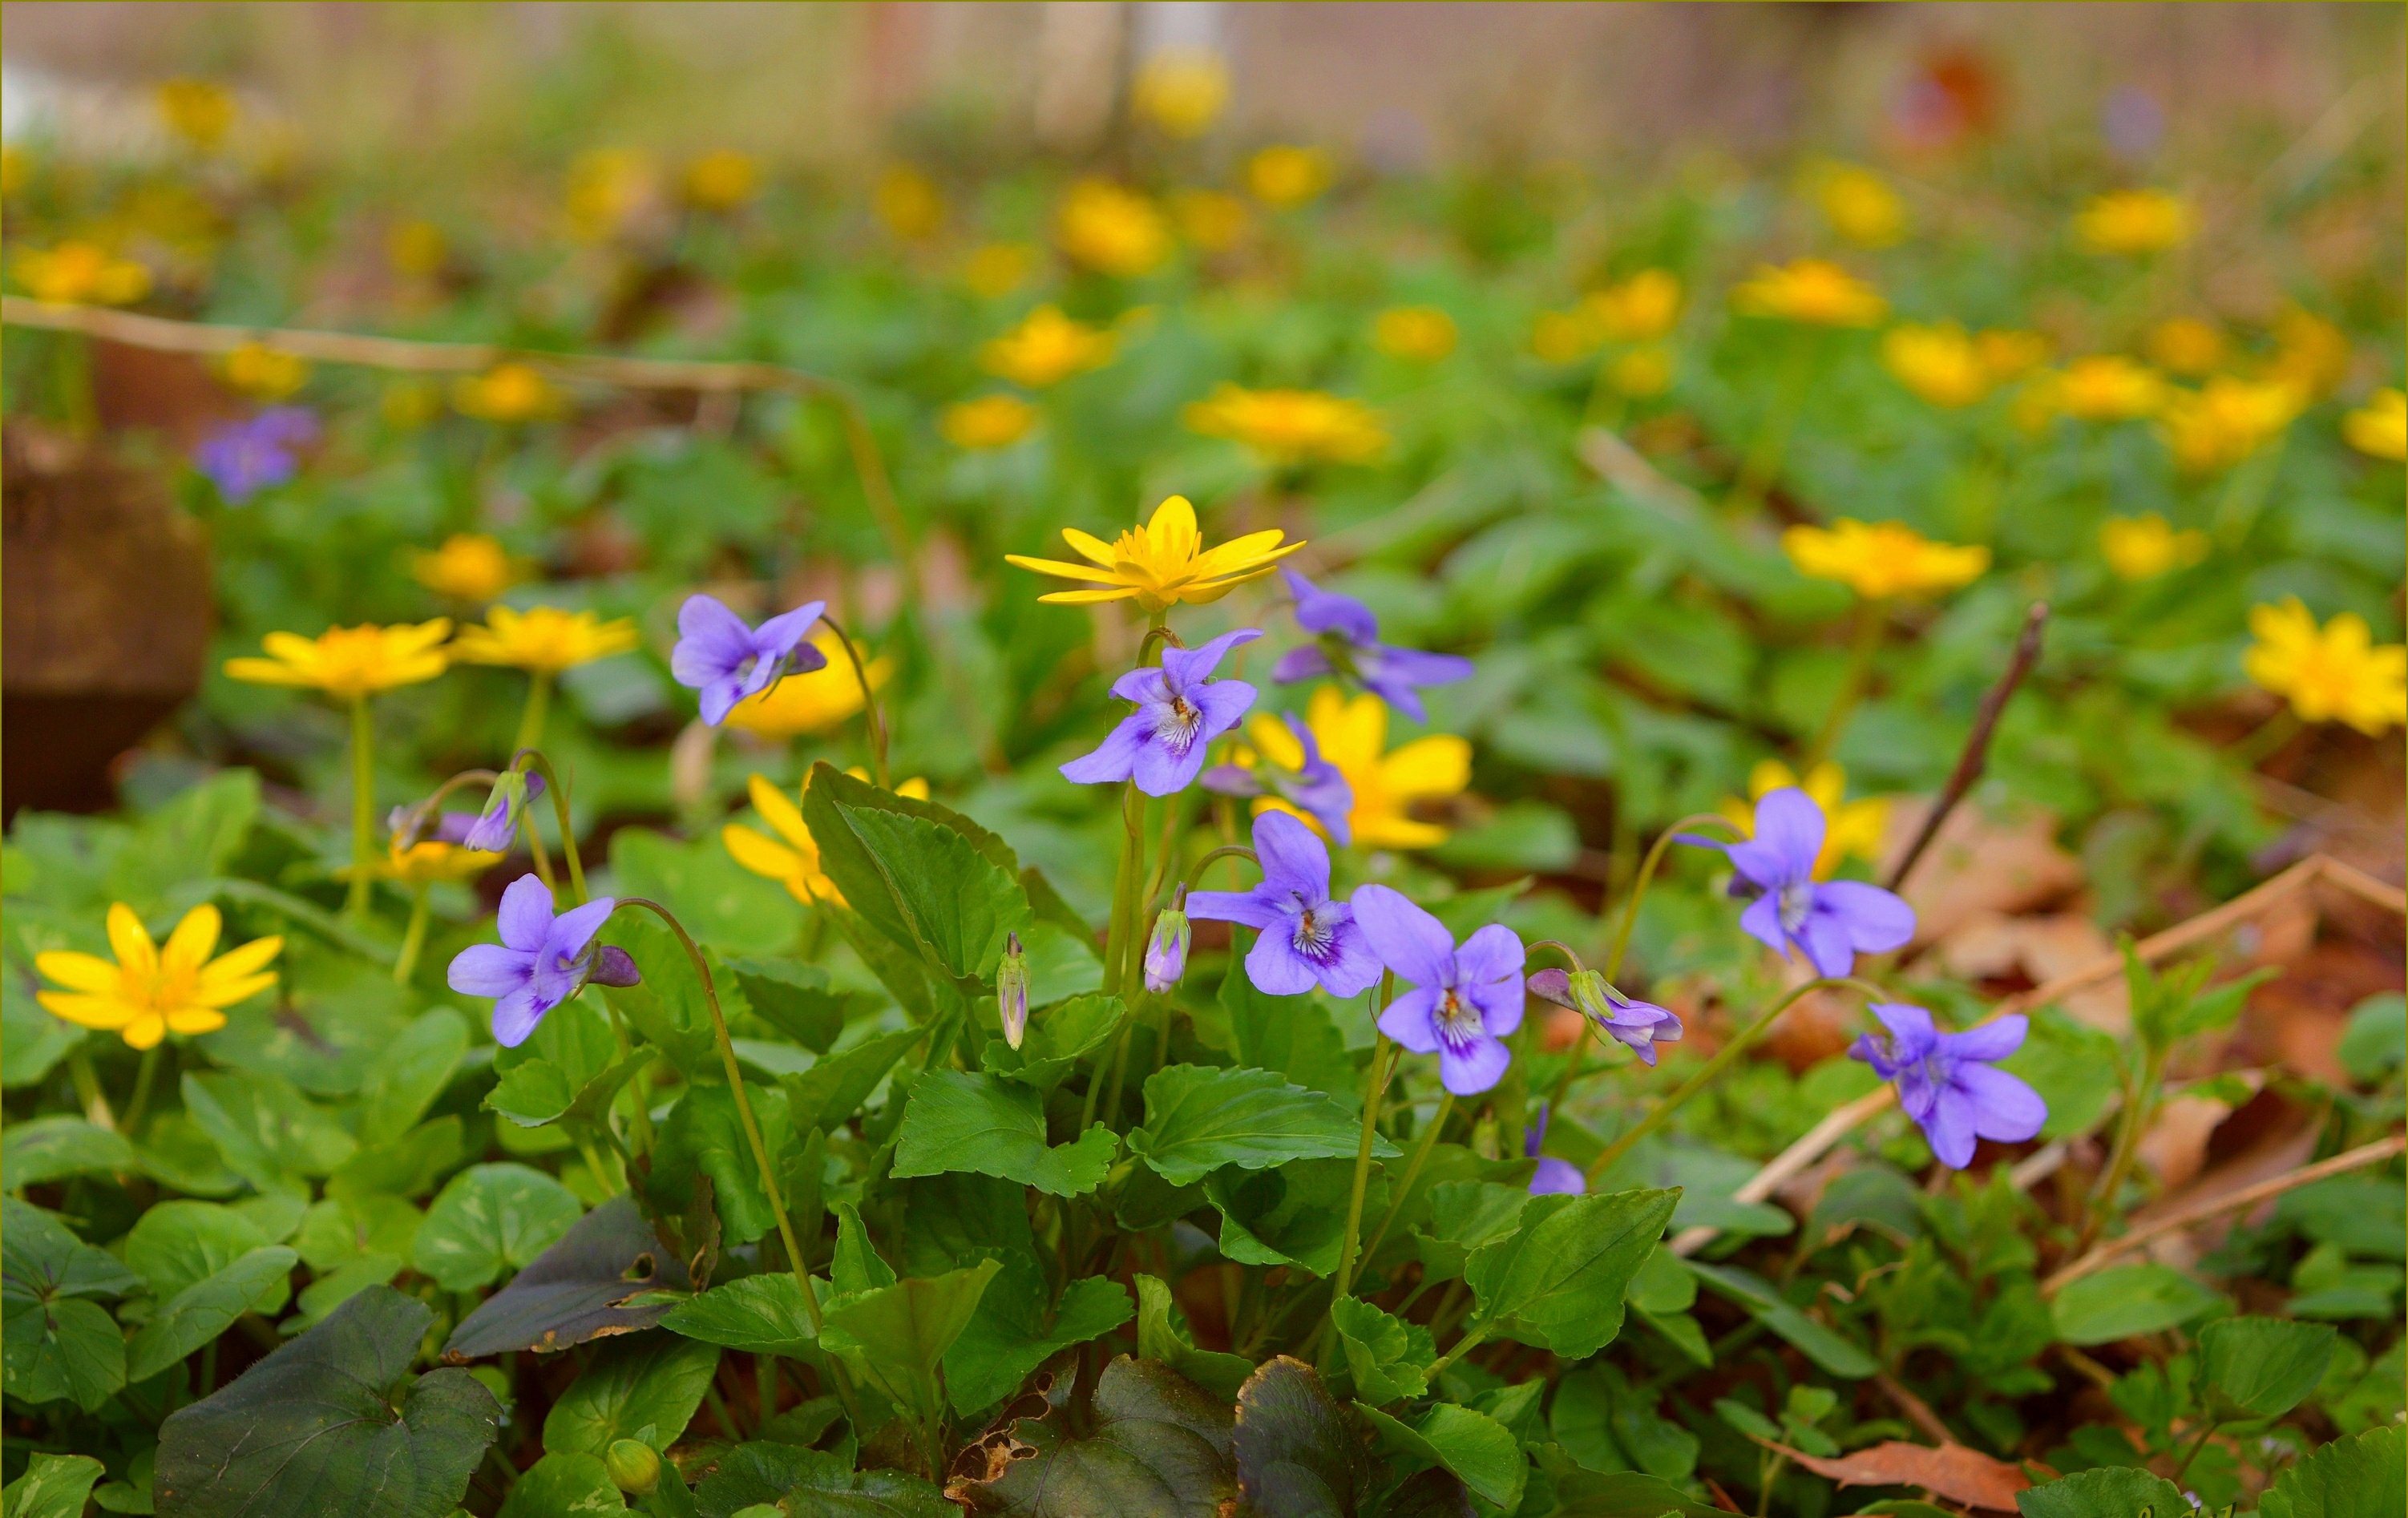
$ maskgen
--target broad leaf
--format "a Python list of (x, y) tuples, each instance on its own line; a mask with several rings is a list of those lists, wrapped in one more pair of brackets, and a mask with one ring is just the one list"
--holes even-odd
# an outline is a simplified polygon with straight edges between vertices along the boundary
[(1375, 1405), (1419, 1397), (1427, 1390), (1426, 1373), (1437, 1356), (1429, 1328), (1398, 1319), (1370, 1303), (1347, 1296), (1332, 1304), (1332, 1322), (1339, 1334), (1358, 1400)]
[(849, 1050), (824, 1056), (801, 1075), (785, 1079), (781, 1085), (787, 1094), (791, 1119), (797, 1132), (806, 1132), (814, 1127), (832, 1133), (858, 1110), (900, 1057), (927, 1036), (923, 1029), (910, 1028), (873, 1037)]
[[(143, 1278), (152, 1296), (164, 1300), (227, 1267), (236, 1260), (275, 1241), (265, 1229), (236, 1208), (201, 1201), (175, 1200), (155, 1204), (137, 1220), (124, 1242), (125, 1263)], [(262, 1306), (270, 1312), (282, 1305), (284, 1295), (279, 1292)]]
[(2015, 1494), (2021, 1518), (2187, 1518), (2193, 1510), (2177, 1486), (2143, 1468), (2110, 1466), (2087, 1470)]
[(1564, 1376), (1549, 1411), (1549, 1430), (1567, 1454), (1593, 1471), (1636, 1469), (1670, 1481), (1685, 1481), (1695, 1469), (1701, 1444), (1695, 1434), (1657, 1412), (1655, 1393), (1634, 1389), (1619, 1368), (1600, 1359)]
[(851, 1203), (838, 1202), (835, 1210), (838, 1222), (838, 1238), (831, 1259), (830, 1281), (836, 1294), (851, 1294), (874, 1290), (894, 1284), (897, 1278), (896, 1272), (878, 1254), (855, 1209)]
[(724, 1284), (668, 1309), (660, 1320), (661, 1325), (678, 1334), (724, 1348), (804, 1359), (817, 1348), (800, 1285), (791, 1273), (780, 1272), (745, 1277)]
[(1550, 1518), (1718, 1518), (1726, 1510), (1688, 1497), (1681, 1489), (1656, 1477), (1635, 1471), (1606, 1473), (1570, 1471), (1554, 1477), (1555, 1496), (1558, 1504)]
[(358, 1153), (358, 1141), (330, 1115), (313, 1106), (289, 1081), (269, 1074), (185, 1073), (180, 1080), (187, 1115), (215, 1142), (227, 1167), (263, 1191), (295, 1189), (294, 1177), (330, 1175)]
[(985, 1293), (976, 1312), (942, 1359), (947, 1394), (955, 1410), (968, 1414), (990, 1406), (1013, 1392), (1031, 1372), (1060, 1351), (1098, 1338), (1130, 1321), (1132, 1309), (1126, 1289), (1109, 1278), (1096, 1277), (1071, 1282), (1048, 1313), (1041, 1274), (1030, 1263), (1024, 1281), (1009, 1263)]
[(461, 1117), (449, 1114), (422, 1123), (400, 1140), (362, 1151), (328, 1178), (325, 1195), (339, 1197), (380, 1194), (413, 1198), (432, 1192), (437, 1180), (464, 1157), (464, 1125)]
[(1232, 1443), (1240, 1487), (1251, 1509), (1262, 1518), (1353, 1518), (1369, 1479), (1366, 1453), (1341, 1408), (1330, 1396), (1312, 1368), (1283, 1354), (1265, 1364), (1239, 1393)]
[(1532, 1197), (1526, 1186), (1512, 1186), (1485, 1181), (1453, 1181), (1429, 1188), (1430, 1213), (1427, 1232), (1413, 1236), (1414, 1249), (1429, 1277), (1444, 1281), (1461, 1274), (1473, 1249), (1518, 1229), (1523, 1210)]
[(998, 864), (958, 828), (912, 809), (889, 809), (884, 798), (824, 764), (815, 766), (803, 800), (805, 820), (820, 851), (822, 866), (854, 912), (893, 942), (916, 949), (926, 962), (955, 980), (988, 980), (1002, 957), (1008, 934), (1027, 929), (1034, 918), (1014, 867)]
[(1166, 1282), (1140, 1272), (1134, 1278), (1139, 1298), (1138, 1329), (1140, 1358), (1161, 1363), (1225, 1401), (1233, 1401), (1239, 1390), (1256, 1369), (1255, 1364), (1241, 1355), (1196, 1348)]
[(1101, 1182), (1118, 1147), (1111, 1129), (1096, 1124), (1072, 1144), (1048, 1148), (1042, 1101), (1033, 1089), (995, 1076), (933, 1069), (914, 1079), (891, 1172), (899, 1178), (962, 1172), (997, 1176), (1062, 1197), (1093, 1192)]
[(1049, 1095), (1076, 1069), (1081, 1059), (1104, 1049), (1121, 1025), (1125, 1010), (1119, 997), (1108, 994), (1075, 996), (1038, 1014), (1027, 1026), (1022, 1049), (1014, 1050), (1000, 1039), (989, 1039), (982, 1052), (982, 1062), (985, 1069)]
[(533, 1129), (566, 1120), (599, 1123), (621, 1087), (658, 1057), (647, 1047), (581, 1081), (553, 1063), (540, 1059), (524, 1062), (506, 1071), (484, 1100), (484, 1105), (519, 1126)]
[(1529, 1469), (1519, 1442), (1506, 1426), (1484, 1413), (1455, 1404), (1440, 1403), (1411, 1424), (1367, 1406), (1360, 1408), (1386, 1447), (1417, 1460), (1440, 1466), (1459, 1479), (1466, 1488), (1487, 1502), (1511, 1512), (1519, 1506)]
[(611, 1197), (584, 1217), (458, 1325), (445, 1347), (445, 1356), (453, 1363), (517, 1350), (557, 1351), (608, 1334), (625, 1334), (661, 1321), (665, 1306), (623, 1306), (637, 1296), (657, 1290), (691, 1290), (688, 1264), (664, 1244), (629, 1196)]
[(2338, 1335), (2330, 1326), (2260, 1317), (2236, 1317), (2211, 1323), (2199, 1331), (2198, 1341), (2205, 1385), (2232, 1407), (2254, 1417), (2275, 1417), (2288, 1411), (2317, 1389), (2333, 1356)]
[(1472, 1253), (1465, 1275), (1478, 1300), (1480, 1321), (1507, 1335), (1570, 1358), (1585, 1357), (1612, 1340), (1620, 1329), (1627, 1288), (1655, 1248), (1680, 1198), (1678, 1190), (1616, 1192), (1598, 1196), (1534, 1197), (1524, 1210), (1520, 1229)]
[(2213, 1310), (2222, 1299), (2214, 1292), (2171, 1266), (2147, 1263), (2110, 1267), (2066, 1284), (2052, 1302), (2052, 1316), (2057, 1339), (2077, 1345), (2101, 1344), (2175, 1326)]
[(438, 1007), (421, 1015), (382, 1052), (368, 1072), (361, 1089), (362, 1107), (358, 1133), (363, 1143), (371, 1146), (401, 1139), (416, 1125), (437, 1096), (443, 1093), (469, 1045), (468, 1024), (454, 1010)]
[[(1334, 1275), (1342, 1245), (1355, 1164), (1349, 1158), (1297, 1161), (1268, 1171), (1248, 1171), (1232, 1167), (1213, 1173), (1205, 1182), (1205, 1195), (1224, 1218), (1219, 1239), (1220, 1253), (1233, 1261), (1262, 1266), (1291, 1265), (1323, 1277)], [(1376, 1172), (1368, 1181), (1363, 1215), (1373, 1220), (1384, 1214), (1387, 1203), (1387, 1177)]]
[[(1260, 1170), (1300, 1159), (1354, 1156), (1360, 1142), (1360, 1121), (1333, 1098), (1287, 1083), (1280, 1075), (1265, 1070), (1176, 1065), (1156, 1071), (1144, 1084), (1145, 1124), (1128, 1134), (1128, 1147), (1173, 1186), (1191, 1184), (1226, 1165)], [(1375, 1140), (1375, 1155), (1393, 1157), (1400, 1153), (1383, 1138)]]
[(220, 1336), (246, 1312), (261, 1306), (271, 1296), (281, 1299), (289, 1286), (289, 1273), (298, 1259), (297, 1252), (282, 1245), (253, 1250), (218, 1272), (184, 1288), (158, 1308), (151, 1319), (136, 1334), (127, 1351), (127, 1378), (136, 1382), (148, 1380)]
[(959, 1518), (960, 1511), (934, 1485), (896, 1470), (854, 1470), (852, 1460), (838, 1454), (767, 1441), (744, 1443), (720, 1458), (712, 1473), (704, 1478), (695, 1493), (695, 1510), (706, 1517), (734, 1513), (758, 1504), (771, 1505), (782, 1518)]
[(611, 1480), (600, 1456), (580, 1452), (548, 1453), (517, 1478), (495, 1518), (576, 1518), (580, 1515), (620, 1514), (628, 1511), (625, 1499)]
[[(653, 1179), (650, 1193), (656, 1200), (681, 1209), (693, 1203), (696, 1176), (710, 1178), (728, 1243), (747, 1243), (770, 1234), (776, 1224), (756, 1159), (731, 1089), (724, 1083), (690, 1084), (663, 1126), (652, 1156)], [(747, 1081), (746, 1094), (773, 1165), (791, 1151), (795, 1138), (784, 1091)]]
[(1293, 1084), (1334, 1096), (1346, 1106), (1359, 1110), (1362, 1078), (1326, 1007), (1310, 995), (1270, 996), (1254, 988), (1243, 967), (1243, 955), (1233, 952), (1217, 998), (1228, 1019), (1239, 1066), (1272, 1071)]
[(983, 1440), (970, 1452), (985, 1460), (982, 1474), (953, 1482), (948, 1493), (973, 1512), (1018, 1518), (1217, 1518), (1233, 1509), (1238, 1494), (1232, 1450), (1232, 1419), (1229, 1406), (1164, 1367), (1122, 1356), (1109, 1363), (1096, 1386), (1091, 1431), (1074, 1438), (1054, 1419), (1024, 1418)]
[(1760, 1277), (1739, 1267), (1686, 1261), (1686, 1267), (1720, 1295), (1742, 1305), (1750, 1314), (1827, 1372), (1845, 1379), (1865, 1379), (1880, 1368), (1869, 1353), (1849, 1339), (1809, 1317)]
[(873, 994), (832, 990), (824, 969), (786, 960), (739, 959), (729, 961), (726, 967), (741, 990), (752, 1012), (789, 1038), (818, 1054), (826, 1054), (849, 1022), (875, 1011), (883, 1002)]
[(573, 1194), (549, 1175), (523, 1165), (502, 1163), (473, 1166), (453, 1178), (429, 1208), (412, 1248), (412, 1264), (448, 1291), (466, 1291), (488, 1284), (503, 1274), (523, 1268), (562, 1238), (578, 1220), (581, 1210)]
[(607, 1343), (552, 1407), (543, 1425), (543, 1446), (548, 1453), (577, 1452), (600, 1456), (619, 1439), (636, 1439), (664, 1453), (682, 1434), (701, 1402), (721, 1357), (718, 1347), (672, 1334), (653, 1332), (623, 1337)]
[(83, 1174), (99, 1174), (133, 1169), (135, 1161), (134, 1147), (121, 1135), (74, 1116), (55, 1115), (12, 1124), (0, 1134), (0, 1190), (18, 1194), (25, 1187)]
[(968, 1325), (987, 1285), (1001, 1266), (989, 1259), (978, 1266), (928, 1279), (907, 1278), (886, 1287), (830, 1298), (824, 1307), (824, 1345), (861, 1368), (898, 1406), (930, 1412), (936, 1410), (935, 1371)]
[(2285, 1470), (2259, 1498), (2259, 1518), (2389, 1518), (2408, 1509), (2408, 1431), (2395, 1425), (2333, 1441)]
[(0, 1492), (0, 1511), (8, 1518), (81, 1518), (93, 1486), (106, 1469), (101, 1461), (85, 1455), (33, 1453), (23, 1473)]
[(0, 1325), (0, 1382), (11, 1396), (31, 1404), (70, 1399), (88, 1411), (95, 1409), (125, 1382), (125, 1340), (108, 1312), (86, 1297), (121, 1296), (139, 1286), (138, 1278), (112, 1255), (81, 1242), (50, 1213), (11, 1197), (0, 1200), (0, 1310), (5, 1310), (5, 1324)]

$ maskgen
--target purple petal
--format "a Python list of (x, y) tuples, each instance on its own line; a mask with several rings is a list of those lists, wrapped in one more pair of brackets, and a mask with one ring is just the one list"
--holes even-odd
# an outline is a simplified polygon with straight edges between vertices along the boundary
[(1740, 924), (1742, 929), (1778, 953), (1787, 953), (1789, 942), (1780, 922), (1778, 897), (1769, 891), (1753, 902), (1741, 913)]
[(1253, 841), (1264, 877), (1264, 884), (1283, 895), (1292, 892), (1300, 895), (1308, 905), (1317, 905), (1329, 899), (1330, 862), (1326, 846), (1301, 821), (1283, 811), (1267, 811), (1254, 820)]
[(1846, 923), (1840, 915), (1818, 907), (1810, 911), (1798, 935), (1799, 946), (1821, 976), (1839, 977), (1847, 975), (1854, 968), (1854, 952)]
[(1976, 1137), (1973, 1106), (1970, 1099), (1943, 1089), (1928, 1118), (1918, 1120), (1938, 1161), (1947, 1167), (1962, 1170), (1969, 1164), (1975, 1151)]
[(1189, 698), (1203, 716), (1194, 741), (1199, 756), (1202, 746), (1230, 731), (1252, 706), (1257, 695), (1256, 688), (1248, 682), (1235, 680), (1222, 680), (1189, 689)]
[(1850, 1058), (1868, 1064), (1884, 1081), (1896, 1078), (1901, 1067), (1900, 1063), (1893, 1060), (1884, 1043), (1869, 1034), (1860, 1034), (1850, 1046), (1848, 1053)]
[(1138, 704), (1167, 704), (1171, 697), (1162, 669), (1149, 666), (1130, 670), (1116, 680), (1109, 692), (1113, 697)]
[(525, 1042), (556, 1001), (543, 997), (537, 987), (530, 982), (496, 1001), (490, 1025), (496, 1040), (502, 1047), (514, 1048)]
[(1408, 990), (1398, 996), (1377, 1020), (1380, 1031), (1409, 1052), (1426, 1054), (1438, 1052), (1441, 1046), (1433, 1020), (1433, 1012), (1441, 993), (1436, 986)]
[(1283, 918), (1264, 930), (1248, 953), (1245, 961), (1250, 982), (1259, 991), (1269, 995), (1294, 995), (1308, 993), (1318, 981), (1318, 967), (1294, 947), (1293, 919)]
[(1541, 1155), (1527, 1190), (1533, 1195), (1580, 1195), (1585, 1192), (1585, 1177), (1581, 1169), (1567, 1160)]
[(497, 911), (497, 930), (503, 944), (526, 953), (542, 949), (553, 920), (553, 899), (551, 890), (533, 873), (520, 877), (505, 891)]
[(1470, 678), (1476, 668), (1471, 661), (1464, 657), (1415, 650), (1381, 646), (1377, 660), (1388, 676), (1420, 687), (1456, 682)]
[(616, 946), (605, 945), (598, 950), (588, 983), (609, 987), (626, 987), (641, 984), (640, 971), (630, 954)]
[(1083, 784), (1106, 783), (1127, 780), (1151, 726), (1143, 711), (1123, 719), (1094, 752), (1060, 766), (1060, 772), (1072, 782)]
[(1187, 787), (1200, 771), (1207, 751), (1204, 741), (1195, 741), (1182, 752), (1174, 752), (1158, 739), (1140, 743), (1132, 758), (1129, 777), (1142, 794), (1154, 796), (1174, 795)]
[(1216, 794), (1239, 797), (1254, 797), (1265, 794), (1262, 783), (1254, 771), (1234, 764), (1222, 764), (1203, 772), (1198, 781), (1207, 790)]
[[(811, 627), (824, 612), (825, 601), (813, 601), (767, 620), (750, 634), (751, 650), (774, 672), (807, 637)], [(822, 667), (824, 664), (825, 654), (819, 654), (818, 662), (809, 667)]]
[(1475, 1096), (1492, 1089), (1501, 1079), (1512, 1060), (1509, 1049), (1493, 1038), (1481, 1038), (1460, 1054), (1451, 1048), (1441, 1048), (1440, 1057), (1441, 1084), (1457, 1096)]
[(1894, 1062), (1900, 1065), (1915, 1063), (1925, 1059), (1934, 1050), (1939, 1038), (1934, 1021), (1928, 1010), (1919, 1006), (1895, 1003), (1871, 1003), (1867, 1009), (1891, 1034), (1890, 1051)]
[(1334, 927), (1329, 959), (1317, 970), (1322, 986), (1336, 997), (1350, 998), (1369, 990), (1381, 978), (1383, 967), (1371, 949), (1359, 924), (1350, 920)]
[(1821, 808), (1802, 789), (1786, 785), (1769, 792), (1757, 801), (1755, 811), (1752, 841), (1777, 853), (1787, 865), (1784, 880), (1807, 880), (1824, 841), (1826, 823)]
[(1480, 1010), (1484, 1027), (1493, 1036), (1510, 1035), (1518, 1029), (1525, 1016), (1526, 994), (1518, 974), (1503, 980), (1464, 984), (1458, 993)]
[(1438, 919), (1392, 888), (1375, 883), (1359, 887), (1351, 897), (1354, 913), (1370, 947), (1386, 967), (1410, 982), (1426, 987), (1453, 984), (1455, 970), (1454, 944), (1450, 934)]
[(1267, 932), (1287, 924), (1289, 916), (1276, 902), (1266, 899), (1254, 890), (1233, 892), (1191, 890), (1186, 898), (1186, 912), (1191, 919), (1227, 922)]
[(723, 723), (733, 708), (750, 695), (757, 693), (757, 688), (749, 688), (748, 677), (729, 673), (711, 680), (700, 686), (699, 713), (708, 725), (716, 726)]
[(1320, 589), (1296, 570), (1283, 567), (1282, 573), (1295, 598), (1295, 617), (1299, 626), (1312, 633), (1335, 632), (1352, 643), (1369, 643), (1377, 637), (1377, 623), (1372, 612), (1360, 601), (1341, 594)]
[(1569, 972), (1559, 967), (1548, 967), (1528, 975), (1526, 984), (1529, 993), (1562, 1007), (1578, 1010), (1570, 996)]
[(1902, 947), (1914, 938), (1917, 920), (1912, 908), (1894, 893), (1865, 882), (1835, 880), (1816, 886), (1817, 908), (1829, 909), (1845, 921), (1853, 948), (1863, 952), (1880, 952)]
[(2046, 1104), (2028, 1084), (2013, 1075), (1983, 1064), (1966, 1064), (1956, 1067), (1952, 1082), (1957, 1094), (1971, 1104), (1971, 1120), (1974, 1132), (1984, 1138), (2005, 1142), (2020, 1142), (2037, 1136), (2048, 1116)]
[(1163, 673), (1173, 689), (1191, 689), (1209, 678), (1230, 648), (1260, 638), (1264, 635), (1257, 629), (1237, 629), (1219, 636), (1194, 649), (1164, 648), (1161, 652)]
[(1941, 1052), (1957, 1060), (1993, 1062), (2006, 1058), (2021, 1047), (2028, 1034), (2028, 1019), (2021, 1014), (2010, 1014), (1964, 1032), (1940, 1036), (1937, 1041)]
[(682, 603), (678, 617), (681, 638), (671, 651), (672, 676), (681, 684), (697, 689), (731, 672), (753, 652), (751, 631), (732, 610), (708, 594), (695, 594)]
[(507, 995), (528, 983), (533, 962), (532, 954), (495, 944), (475, 944), (462, 951), (452, 960), (447, 972), (447, 983), (452, 991), (465, 995), (497, 998)]
[(1319, 645), (1306, 644), (1286, 651), (1274, 665), (1270, 678), (1277, 683), (1290, 683), (1331, 674), (1334, 668)]
[(615, 898), (598, 897), (558, 916), (552, 924), (547, 938), (546, 948), (565, 957), (573, 958), (579, 955), (615, 909)]
[(1457, 982), (1468, 986), (1512, 979), (1517, 1007), (1521, 994), (1518, 980), (1526, 961), (1525, 949), (1517, 934), (1502, 924), (1491, 924), (1473, 932), (1455, 952)]

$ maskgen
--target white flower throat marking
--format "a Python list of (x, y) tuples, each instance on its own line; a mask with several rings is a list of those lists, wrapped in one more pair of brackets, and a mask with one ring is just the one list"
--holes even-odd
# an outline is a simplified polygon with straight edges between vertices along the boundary
[(1182, 755), (1193, 742), (1202, 722), (1202, 713), (1181, 694), (1173, 693), (1167, 706), (1166, 713), (1157, 723), (1156, 735), (1172, 752)]
[(1442, 992), (1434, 1012), (1434, 1024), (1442, 1043), (1456, 1054), (1468, 1053), (1484, 1035), (1484, 1025), (1480, 1010), (1452, 987)]
[(1314, 907), (1303, 904), (1301, 895), (1295, 896), (1301, 908), (1293, 931), (1292, 944), (1297, 952), (1316, 960), (1326, 957), (1334, 937), (1334, 931)]
[(1814, 896), (1813, 884), (1808, 880), (1798, 880), (1783, 886), (1778, 893), (1778, 917), (1784, 931), (1794, 938), (1801, 928), (1812, 911)]

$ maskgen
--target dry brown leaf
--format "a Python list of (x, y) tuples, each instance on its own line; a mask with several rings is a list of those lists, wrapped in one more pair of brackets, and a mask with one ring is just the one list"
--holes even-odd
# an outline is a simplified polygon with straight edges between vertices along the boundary
[(1775, 1442), (1757, 1440), (1784, 1454), (1800, 1467), (1843, 1486), (1904, 1485), (1924, 1488), (1938, 1497), (1981, 1509), (2009, 1512), (2017, 1511), (2015, 1494), (2030, 1487), (2030, 1480), (2019, 1466), (1997, 1459), (1965, 1446), (1951, 1443), (1933, 1448), (1894, 1439), (1833, 1459), (1817, 1458)]
[[(1966, 919), (1936, 944), (1937, 952), (1950, 972), (1967, 980), (2000, 979), (2019, 974), (2038, 986), (2086, 967), (2115, 952), (2113, 942), (2086, 914), (2070, 912), (2017, 917), (1985, 909)], [(2068, 1012), (2081, 1022), (2119, 1037), (2128, 1026), (2128, 994), (2120, 977), (2069, 995), (2061, 1002)]]
[[(2139, 1143), (2137, 1154), (2167, 1189), (2183, 1186), (2202, 1171), (2211, 1137), (2234, 1110), (2234, 1103), (2204, 1096), (2184, 1095), (2162, 1102)], [(2253, 1096), (2264, 1084), (2264, 1073), (2256, 1069), (2229, 1072), (2244, 1083)]]
[[(2086, 876), (2079, 859), (2056, 843), (2056, 817), (2041, 809), (2027, 808), (2011, 814), (1993, 814), (1969, 803), (1952, 814), (1905, 882), (1904, 895), (1918, 915), (1918, 942), (1938, 942), (1979, 912), (2015, 914), (2048, 904), (2082, 885)], [(1898, 858), (1918, 830), (1929, 802), (1918, 800), (1893, 806), (1885, 858)]]

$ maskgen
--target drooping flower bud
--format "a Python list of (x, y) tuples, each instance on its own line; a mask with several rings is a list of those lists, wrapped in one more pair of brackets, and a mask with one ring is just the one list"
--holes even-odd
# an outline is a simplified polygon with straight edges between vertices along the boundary
[(466, 849), (507, 854), (514, 843), (520, 822), (527, 805), (544, 793), (542, 776), (510, 768), (495, 779), (482, 811), (460, 841)]
[(632, 1439), (619, 1439), (609, 1445), (603, 1459), (609, 1477), (621, 1491), (638, 1496), (649, 1496), (657, 1488), (661, 1476), (661, 1457), (650, 1445)]
[(1183, 974), (1192, 938), (1191, 922), (1183, 909), (1185, 893), (1183, 885), (1170, 907), (1159, 914), (1143, 957), (1143, 983), (1147, 991), (1160, 995), (1174, 988)]
[(1552, 967), (1530, 974), (1526, 983), (1531, 995), (1578, 1011), (1597, 1024), (1601, 1032), (1630, 1048), (1641, 1062), (1652, 1067), (1657, 1062), (1656, 1043), (1680, 1040), (1684, 1031), (1678, 1016), (1661, 1006), (1625, 998), (1600, 973), (1584, 967), (1569, 972)]
[(996, 971), (996, 988), (999, 1015), (1007, 1044), (1015, 1051), (1022, 1046), (1028, 1020), (1030, 976), (1026, 959), (1017, 934), (1009, 934), (1007, 951)]

